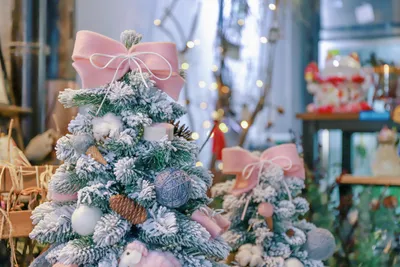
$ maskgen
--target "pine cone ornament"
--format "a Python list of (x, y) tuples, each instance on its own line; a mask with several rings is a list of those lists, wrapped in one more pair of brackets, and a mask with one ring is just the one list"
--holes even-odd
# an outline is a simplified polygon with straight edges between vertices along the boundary
[(100, 152), (96, 146), (91, 146), (87, 149), (86, 154), (87, 155), (91, 155), (91, 157), (100, 163), (104, 165), (107, 165), (107, 162)]
[(109, 201), (111, 209), (133, 224), (134, 225), (140, 224), (147, 220), (147, 212), (145, 208), (131, 199), (125, 196), (121, 195), (116, 195), (111, 197)]
[(192, 136), (191, 138), (192, 133), (189, 129), (185, 124), (180, 125), (180, 121), (173, 121), (173, 120), (169, 122), (173, 125), (174, 125), (174, 135), (178, 137), (182, 137), (189, 141), (193, 141)]

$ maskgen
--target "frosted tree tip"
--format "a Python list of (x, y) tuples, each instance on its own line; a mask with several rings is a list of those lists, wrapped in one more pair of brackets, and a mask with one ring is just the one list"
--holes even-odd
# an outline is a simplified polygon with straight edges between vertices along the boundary
[(121, 41), (128, 49), (132, 46), (137, 44), (141, 41), (142, 37), (142, 35), (138, 33), (134, 30), (126, 30), (121, 33), (120, 38)]

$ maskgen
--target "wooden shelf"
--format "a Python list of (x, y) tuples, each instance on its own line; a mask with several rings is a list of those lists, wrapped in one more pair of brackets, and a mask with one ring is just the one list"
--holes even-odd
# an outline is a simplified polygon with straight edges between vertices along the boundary
[(12, 117), (14, 116), (28, 114), (32, 112), (33, 111), (29, 108), (26, 108), (13, 105), (1, 104), (0, 105), (0, 114), (1, 116)]
[(314, 121), (319, 120), (359, 120), (359, 113), (310, 113), (300, 113), (295, 115), (297, 119)]
[(400, 177), (382, 177), (364, 176), (360, 176), (344, 175), (337, 179), (337, 183), (344, 184), (349, 184), (370, 185), (374, 185), (393, 186), (400, 186)]

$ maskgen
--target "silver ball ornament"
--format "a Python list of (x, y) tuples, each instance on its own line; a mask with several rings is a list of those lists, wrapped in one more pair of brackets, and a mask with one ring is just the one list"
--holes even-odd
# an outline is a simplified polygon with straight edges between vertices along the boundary
[(283, 266), (288, 267), (304, 267), (304, 266), (301, 261), (296, 258), (290, 258), (286, 260), (285, 261), (285, 265)]
[(81, 205), (73, 212), (71, 219), (72, 227), (75, 232), (82, 236), (85, 236), (93, 234), (94, 232), (95, 227), (97, 223), (100, 219), (102, 215), (102, 211), (98, 208), (93, 206)]
[(336, 247), (335, 240), (334, 236), (328, 230), (321, 228), (315, 228), (307, 233), (307, 240), (304, 246), (304, 248), (308, 253), (309, 258), (316, 260), (325, 260), (332, 256), (334, 252)]
[(188, 174), (184, 171), (170, 168), (158, 174), (155, 180), (155, 189), (158, 202), (163, 205), (170, 208), (178, 208), (184, 205), (189, 199), (192, 188), (191, 180)]

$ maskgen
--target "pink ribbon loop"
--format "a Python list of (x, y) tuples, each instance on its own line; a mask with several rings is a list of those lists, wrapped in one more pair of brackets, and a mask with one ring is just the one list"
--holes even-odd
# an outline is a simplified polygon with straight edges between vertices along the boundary
[(84, 88), (96, 87), (101, 86), (119, 79), (130, 70), (138, 70), (143, 76), (142, 72), (147, 72), (155, 81), (156, 86), (175, 100), (178, 100), (179, 94), (184, 82), (183, 78), (179, 74), (178, 59), (176, 47), (173, 43), (160, 42), (142, 43), (132, 46), (129, 50), (121, 43), (112, 39), (97, 33), (89, 31), (79, 31), (76, 36), (76, 40), (72, 58), (74, 61), (73, 66), (81, 77)]
[(239, 195), (248, 192), (258, 185), (260, 176), (266, 165), (275, 164), (280, 166), (283, 170), (286, 176), (292, 176), (305, 179), (305, 172), (302, 160), (299, 156), (295, 144), (283, 144), (267, 149), (259, 156), (256, 155), (242, 148), (238, 147), (226, 148), (222, 150), (223, 169), (223, 173), (228, 174), (233, 174), (237, 175), (235, 184), (231, 192), (233, 195)]

